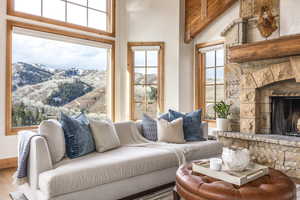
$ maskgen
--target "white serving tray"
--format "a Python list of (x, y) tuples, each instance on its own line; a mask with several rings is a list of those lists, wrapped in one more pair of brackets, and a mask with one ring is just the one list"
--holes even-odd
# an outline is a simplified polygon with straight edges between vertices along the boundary
[(194, 162), (192, 165), (192, 171), (196, 173), (198, 173), (217, 179), (233, 184), (239, 186), (241, 186), (245, 184), (255, 180), (261, 177), (269, 174), (269, 168), (266, 166), (261, 165), (253, 163), (244, 171), (242, 172), (235, 172), (227, 170), (225, 166), (223, 164), (222, 169), (223, 170), (219, 171), (212, 170), (208, 167), (210, 166), (209, 160), (199, 160), (201, 161)]

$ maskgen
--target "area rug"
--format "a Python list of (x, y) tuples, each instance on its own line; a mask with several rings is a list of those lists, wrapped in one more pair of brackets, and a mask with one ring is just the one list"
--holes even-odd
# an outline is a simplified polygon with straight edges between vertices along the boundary
[[(173, 196), (172, 189), (174, 188), (169, 188), (155, 193), (153, 194), (147, 195), (143, 197), (134, 200), (173, 200)], [(18, 192), (9, 193), (12, 200), (28, 200), (22, 193)], [(300, 200), (300, 185), (297, 185), (297, 200)]]
[[(173, 192), (172, 194), (173, 186), (172, 188), (168, 188), (152, 194), (146, 195), (146, 196), (135, 199), (133, 200), (173, 200)], [(9, 195), (12, 200), (29, 200), (22, 194), (24, 193), (18, 192), (13, 192)]]
[(9, 195), (12, 200), (28, 200), (24, 195), (23, 193), (19, 192), (11, 192)]

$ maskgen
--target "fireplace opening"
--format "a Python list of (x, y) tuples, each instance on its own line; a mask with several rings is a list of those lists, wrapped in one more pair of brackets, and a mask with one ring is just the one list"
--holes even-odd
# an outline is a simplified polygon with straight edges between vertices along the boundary
[(272, 102), (271, 119), (271, 132), (272, 134), (283, 135), (300, 137), (300, 96), (296, 96), (298, 97), (271, 97)]

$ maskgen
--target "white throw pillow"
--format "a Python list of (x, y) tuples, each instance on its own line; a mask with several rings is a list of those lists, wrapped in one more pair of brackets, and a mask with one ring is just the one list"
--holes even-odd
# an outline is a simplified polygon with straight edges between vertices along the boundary
[(113, 123), (109, 121), (103, 121), (89, 120), (90, 122), (90, 126), (94, 139), (96, 147), (97, 152), (104, 152), (111, 149), (117, 148), (121, 145), (120, 142), (119, 138), (117, 134)]
[(60, 161), (65, 155), (66, 151), (64, 133), (61, 124), (56, 120), (46, 120), (42, 122), (41, 123), (39, 127), (39, 133), (44, 136), (47, 140), (48, 145), (51, 156), (53, 163), (56, 163)]
[(171, 122), (169, 122), (163, 119), (159, 119), (157, 122), (158, 137), (158, 141), (162, 142), (175, 143), (182, 144), (180, 143), (185, 143), (184, 137), (183, 126), (183, 119), (181, 118), (179, 118)]

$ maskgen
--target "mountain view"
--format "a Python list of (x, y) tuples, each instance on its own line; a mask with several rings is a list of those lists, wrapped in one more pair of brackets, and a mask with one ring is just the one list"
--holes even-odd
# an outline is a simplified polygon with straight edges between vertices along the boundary
[[(75, 116), (84, 111), (89, 117), (101, 119), (108, 117), (108, 100), (109, 91), (107, 91), (109, 78), (108, 71), (110, 64), (110, 55), (111, 51), (109, 47), (104, 47), (98, 44), (69, 40), (65, 38), (57, 38), (53, 35), (49, 38), (46, 36), (41, 36), (37, 33), (25, 32), (13, 33), (12, 97), (12, 126), (17, 127), (37, 125), (43, 120), (47, 119), (58, 118), (60, 112)], [(157, 111), (157, 67), (147, 68), (147, 75), (144, 67), (140, 67), (135, 73), (135, 90), (136, 112), (140, 114), (146, 112), (155, 116)], [(147, 105), (144, 104), (147, 99)]]
[(57, 35), (44, 35), (38, 32), (28, 32), (25, 30), (19, 30), (13, 33), (13, 51), (12, 80), (12, 126), (17, 127), (37, 125), (44, 119), (58, 118), (60, 111), (72, 116), (77, 116), (80, 112), (85, 112), (90, 118), (107, 118), (107, 92), (107, 82), (109, 79), (107, 72), (110, 66), (109, 62), (110, 58), (110, 48), (97, 43), (90, 43), (86, 41), (80, 41), (69, 38), (62, 38)]
[(71, 115), (79, 114), (82, 111), (86, 112), (90, 117), (99, 118), (105, 118), (107, 111), (106, 94), (106, 71), (92, 70), (86, 70), (74, 68), (53, 68), (44, 65), (19, 62), (13, 64), (13, 80), (12, 84), (13, 94), (13, 108), (12, 113), (13, 117), (13, 126), (16, 127), (23, 126), (38, 125), (42, 120), (52, 118), (57, 118), (58, 113), (61, 111)]
[[(106, 99), (107, 87), (107, 72), (103, 70), (70, 68), (56, 68), (40, 64), (33, 64), (22, 62), (13, 63), (13, 76), (12, 80), (13, 98), (13, 108), (12, 113), (13, 127), (38, 125), (43, 120), (48, 119), (57, 118), (60, 112), (63, 112), (70, 115), (77, 115), (84, 111), (89, 117), (102, 119), (107, 117), (107, 103)], [(147, 108), (141, 103), (137, 103), (136, 111), (139, 117), (144, 111), (151, 115), (156, 116), (157, 108), (157, 78), (157, 74), (147, 74), (147, 83), (152, 85), (147, 86), (146, 91), (143, 85), (145, 82), (145, 73), (136, 73), (135, 76), (135, 99), (139, 102), (143, 102), (147, 94)]]

